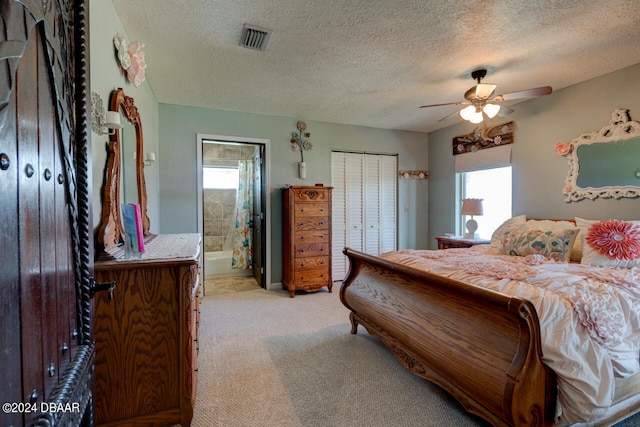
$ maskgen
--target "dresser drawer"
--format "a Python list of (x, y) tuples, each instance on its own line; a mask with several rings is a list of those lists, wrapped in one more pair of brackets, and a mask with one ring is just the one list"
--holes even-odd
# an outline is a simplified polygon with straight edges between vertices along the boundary
[(329, 264), (329, 256), (323, 257), (296, 258), (294, 261), (294, 266), (296, 271), (302, 271), (303, 268), (309, 268), (311, 269), (316, 268), (327, 267)]
[(329, 188), (291, 188), (292, 196), (294, 203), (303, 202), (317, 202), (328, 201), (330, 196)]
[(294, 214), (296, 221), (300, 219), (300, 217), (327, 217), (329, 212), (329, 206), (327, 202), (320, 203), (300, 203), (294, 206)]
[(326, 284), (329, 279), (329, 275), (328, 266), (323, 268), (311, 269), (305, 269), (301, 271), (296, 271), (294, 276), (296, 282), (301, 284), (308, 283)]
[(328, 230), (329, 226), (329, 220), (327, 216), (319, 217), (309, 217), (304, 216), (298, 217), (295, 221), (294, 228), (296, 233), (300, 231), (309, 230)]
[(296, 244), (294, 247), (294, 254), (295, 258), (302, 257), (309, 257), (328, 256), (330, 252), (329, 243), (314, 243)]
[(320, 243), (329, 242), (329, 234), (328, 230), (318, 230), (316, 231), (301, 231), (297, 233), (294, 237), (294, 244), (297, 245), (308, 243)]

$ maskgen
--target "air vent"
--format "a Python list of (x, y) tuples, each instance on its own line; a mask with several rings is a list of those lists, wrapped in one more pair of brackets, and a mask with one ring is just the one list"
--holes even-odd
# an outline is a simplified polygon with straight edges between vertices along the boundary
[(272, 30), (269, 30), (253, 26), (245, 25), (243, 27), (241, 39), (240, 44), (241, 46), (256, 50), (265, 51), (267, 43), (271, 35)]

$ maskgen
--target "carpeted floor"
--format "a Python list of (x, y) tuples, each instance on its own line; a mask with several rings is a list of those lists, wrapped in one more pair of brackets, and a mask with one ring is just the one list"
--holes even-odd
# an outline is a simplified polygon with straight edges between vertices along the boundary
[[(193, 427), (228, 426), (270, 426), (289, 427), (312, 426), (488, 426), (485, 421), (465, 412), (461, 405), (438, 387), (408, 372), (382, 344), (360, 327), (357, 335), (350, 334), (348, 311), (339, 301), (339, 287), (337, 283), (332, 294), (323, 290), (317, 293), (298, 293), (292, 300), (286, 291), (269, 291), (261, 289), (229, 293), (208, 293), (201, 301), (199, 379)], [(623, 426), (636, 426), (640, 418), (635, 417)]]

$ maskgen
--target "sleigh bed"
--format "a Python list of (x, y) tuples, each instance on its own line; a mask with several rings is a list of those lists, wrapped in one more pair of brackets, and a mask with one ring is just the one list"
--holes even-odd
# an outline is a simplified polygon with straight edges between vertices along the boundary
[[(640, 411), (640, 287), (640, 269), (591, 266), (569, 261), (573, 243), (583, 241), (587, 229), (568, 224), (564, 232), (554, 231), (553, 236), (562, 238), (560, 254), (538, 254), (531, 234), (547, 231), (534, 226), (515, 222), (495, 232), (491, 245), (435, 251), (399, 251), (374, 256), (344, 248), (351, 266), (340, 290), (341, 301), (349, 309), (353, 335), (359, 324), (382, 341), (408, 370), (439, 385), (453, 395), (467, 410), (480, 416), (497, 426), (610, 425)], [(513, 242), (516, 227), (535, 253), (524, 254), (504, 253), (510, 238)], [(602, 303), (597, 300), (598, 294), (606, 295)], [(547, 248), (557, 245), (547, 240)], [(501, 246), (499, 232), (504, 235)]]

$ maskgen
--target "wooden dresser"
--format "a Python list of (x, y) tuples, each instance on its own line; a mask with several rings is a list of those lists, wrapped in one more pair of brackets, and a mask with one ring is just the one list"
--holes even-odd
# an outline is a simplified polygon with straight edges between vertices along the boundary
[(116, 281), (116, 287), (111, 296), (105, 292), (95, 295), (95, 335), (96, 347), (94, 404), (96, 425), (190, 425), (193, 414), (197, 382), (197, 367), (200, 277), (199, 256), (201, 239), (199, 234), (156, 235), (147, 245), (141, 258), (100, 260), (95, 263), (95, 279), (101, 282)]
[(331, 293), (333, 283), (331, 279), (331, 187), (308, 186), (293, 186), (283, 190), (283, 266), (282, 279), (283, 289), (288, 289), (292, 299), (295, 295), (295, 290), (316, 291), (326, 285)]

